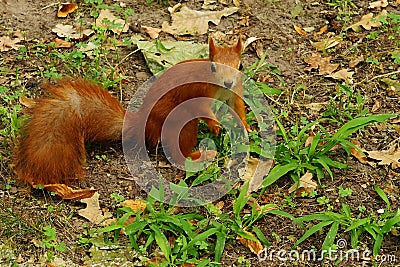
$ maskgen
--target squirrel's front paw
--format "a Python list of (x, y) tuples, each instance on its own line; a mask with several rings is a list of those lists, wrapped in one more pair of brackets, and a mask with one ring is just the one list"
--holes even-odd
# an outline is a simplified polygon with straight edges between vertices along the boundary
[(220, 135), (219, 134), (220, 129), (222, 128), (220, 124), (218, 124), (220, 123), (215, 121), (213, 122), (208, 124), (210, 131), (216, 136)]

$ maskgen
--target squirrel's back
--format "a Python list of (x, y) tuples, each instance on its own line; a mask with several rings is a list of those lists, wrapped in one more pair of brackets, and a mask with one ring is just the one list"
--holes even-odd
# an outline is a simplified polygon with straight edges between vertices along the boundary
[(117, 140), (121, 138), (121, 131), (125, 112), (120, 103), (99, 85), (83, 80), (62, 79), (55, 84), (46, 84), (42, 87), (48, 92), (49, 97), (39, 99), (35, 105), (29, 110), (29, 119), (21, 130), (21, 134), (14, 153), (14, 165), (15, 171), (20, 180), (32, 184), (41, 184), (62, 183), (69, 184), (75, 180), (83, 177), (86, 155), (84, 141), (94, 141)]

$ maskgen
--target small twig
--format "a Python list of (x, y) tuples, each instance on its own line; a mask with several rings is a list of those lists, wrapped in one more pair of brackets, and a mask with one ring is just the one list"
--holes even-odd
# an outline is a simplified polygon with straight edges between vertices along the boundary
[(400, 73), (400, 70), (399, 70), (392, 72), (388, 73), (375, 76), (370, 79), (366, 79), (357, 83), (353, 84), (356, 85), (366, 82), (370, 82), (376, 79), (388, 76), (395, 74)]
[(141, 50), (139, 49), (137, 49), (133, 51), (128, 54), (122, 59), (120, 61), (114, 68), (115, 69), (120, 65), (129, 57), (133, 54)]
[(42, 8), (41, 10), (42, 10), (58, 5), (60, 5), (60, 2), (55, 2), (57, 3), (50, 4)]

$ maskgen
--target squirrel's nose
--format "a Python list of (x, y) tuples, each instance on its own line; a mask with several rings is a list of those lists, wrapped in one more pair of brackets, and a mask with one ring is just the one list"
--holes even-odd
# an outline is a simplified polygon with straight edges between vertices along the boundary
[(232, 85), (233, 85), (233, 81), (224, 81), (224, 85), (226, 88), (231, 89)]

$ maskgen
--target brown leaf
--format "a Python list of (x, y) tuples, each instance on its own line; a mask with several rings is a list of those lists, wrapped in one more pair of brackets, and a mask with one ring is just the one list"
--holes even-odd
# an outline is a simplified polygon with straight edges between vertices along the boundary
[(17, 50), (22, 45), (18, 45), (18, 43), (23, 39), (18, 38), (12, 39), (8, 36), (3, 36), (1, 37), (0, 38), (0, 50), (1, 52), (6, 51), (8, 51), (12, 49)]
[(201, 156), (197, 159), (192, 161), (195, 162), (199, 162), (208, 161), (210, 162), (214, 160), (218, 153), (216, 150), (210, 150), (212, 149), (204, 151), (201, 152)]
[(263, 246), (261, 243), (251, 232), (246, 231), (245, 230), (246, 234), (253, 236), (257, 241), (250, 240), (242, 237), (241, 236), (237, 236), (237, 240), (239, 240), (239, 242), (245, 246), (250, 249), (251, 252), (257, 255), (263, 250)]
[(395, 148), (394, 146), (389, 149), (390, 150), (376, 151), (365, 151), (368, 155), (368, 157), (379, 161), (377, 165), (391, 165), (392, 170), (400, 167), (400, 147), (396, 149)]
[(108, 20), (114, 24), (119, 24), (119, 27), (115, 27), (109, 29), (117, 34), (119, 34), (123, 32), (127, 32), (129, 29), (129, 25), (125, 20), (121, 19), (118, 18), (113, 15), (110, 10), (106, 9), (102, 9), (104, 10), (101, 10), (95, 22), (95, 25), (99, 27), (109, 27), (108, 23), (104, 19)]
[(372, 9), (374, 8), (378, 8), (387, 7), (388, 5), (388, 1), (386, 0), (380, 0), (378, 1), (372, 2), (370, 3), (368, 8)]
[(57, 17), (61, 17), (63, 18), (69, 16), (67, 15), (73, 12), (77, 9), (78, 9), (78, 5), (74, 3), (64, 3), (66, 4), (61, 4), (58, 11), (57, 16)]
[(58, 48), (68, 48), (72, 47), (74, 43), (65, 41), (65, 40), (57, 38), (53, 38), (55, 39), (51, 39), (53, 40), (51, 41), (55, 43), (55, 47)]
[(312, 42), (312, 46), (316, 48), (316, 49), (320, 51), (324, 51), (327, 49), (334, 47), (342, 42), (342, 38), (339, 36), (335, 36), (318, 42)]
[[(97, 192), (96, 190), (92, 189), (73, 189), (64, 184), (48, 184), (43, 186), (43, 189), (53, 192), (57, 193), (61, 198), (71, 200), (79, 200), (92, 197), (95, 192)], [(32, 186), (36, 187), (35, 185)]]
[(343, 69), (329, 75), (327, 76), (333, 78), (337, 80), (343, 80), (347, 82), (352, 82), (352, 77), (354, 73), (353, 71), (349, 71), (348, 69)]
[(29, 98), (25, 96), (21, 96), (19, 99), (19, 101), (24, 107), (31, 108), (36, 105), (36, 101), (32, 98)]
[(247, 195), (258, 190), (262, 184), (264, 178), (264, 174), (272, 167), (273, 161), (271, 160), (260, 160), (256, 158), (250, 156), (247, 163), (245, 172), (243, 175), (242, 180), (250, 184), (249, 185)]
[(81, 202), (87, 204), (86, 208), (78, 210), (78, 214), (83, 217), (87, 219), (91, 222), (98, 224), (99, 223), (106, 219), (106, 218), (103, 214), (100, 208), (99, 201), (99, 195), (97, 192), (90, 198), (88, 198), (81, 200)]
[[(238, 11), (238, 7), (225, 8), (219, 11), (198, 11), (190, 9), (184, 5), (180, 5), (176, 8), (172, 8), (170, 12), (171, 12), (172, 23), (170, 24), (165, 21), (162, 24), (162, 30), (167, 33), (181, 35), (191, 35), (204, 34), (208, 32), (209, 22), (211, 22), (217, 26), (220, 22), (221, 18), (224, 16), (228, 16)], [(175, 11), (180, 8), (178, 12)]]
[(324, 58), (320, 57), (322, 56), (318, 54), (313, 54), (313, 55), (303, 60), (307, 63), (311, 65), (310, 66), (305, 68), (305, 70), (310, 70), (315, 68), (319, 68), (319, 74), (330, 74), (338, 68), (339, 64), (331, 64), (330, 62), (331, 56)]
[(85, 29), (75, 28), (71, 25), (57, 24), (52, 30), (52, 32), (56, 33), (58, 37), (67, 37), (73, 40), (80, 40), (86, 38), (94, 33), (94, 31), (90, 29)]
[(312, 173), (308, 172), (306, 172), (299, 180), (299, 181), (292, 185), (288, 190), (289, 193), (291, 193), (295, 191), (296, 189), (296, 194), (298, 197), (302, 195), (300, 194), (303, 192), (311, 193), (310, 192), (316, 189), (318, 184), (312, 180), (313, 176)]
[(158, 28), (156, 28), (145, 26), (141, 26), (142, 29), (153, 39), (154, 39), (158, 38), (159, 34), (162, 30)]
[(305, 30), (298, 26), (294, 24), (293, 25), (293, 26), (296, 32), (301, 35), (305, 35), (307, 34)]
[(362, 55), (353, 59), (349, 62), (349, 66), (350, 68), (354, 68), (360, 63), (364, 61), (364, 56)]
[(328, 30), (328, 25), (324, 25), (326, 26), (321, 27), (319, 31), (315, 34), (320, 35), (322, 34)]
[(379, 27), (382, 25), (381, 24), (378, 18), (381, 16), (386, 16), (387, 14), (386, 10), (383, 10), (378, 16), (374, 18), (372, 13), (367, 14), (362, 17), (360, 21), (354, 24), (350, 25), (347, 29), (351, 28), (352, 29), (357, 32), (361, 30), (361, 25), (364, 29), (369, 30), (371, 30), (372, 27)]
[(368, 161), (366, 156), (363, 152), (362, 154), (361, 144), (358, 140), (354, 139), (351, 141), (356, 147), (357, 148), (351, 147), (350, 146), (351, 155), (353, 156), (360, 161), (360, 162), (364, 164), (368, 163)]
[(306, 140), (304, 146), (307, 147), (311, 144), (315, 135), (315, 133), (313, 131), (315, 127), (315, 126), (314, 124), (311, 128), (310, 126), (309, 136)]
[(132, 209), (132, 211), (136, 213), (136, 212), (140, 211), (140, 213), (144, 211), (146, 208), (146, 203), (145, 203), (141, 200), (126, 200), (122, 202), (121, 205), (122, 206), (128, 207)]
[(381, 106), (380, 101), (376, 100), (375, 101), (375, 102), (372, 108), (371, 107), (371, 112), (374, 113), (379, 110)]

